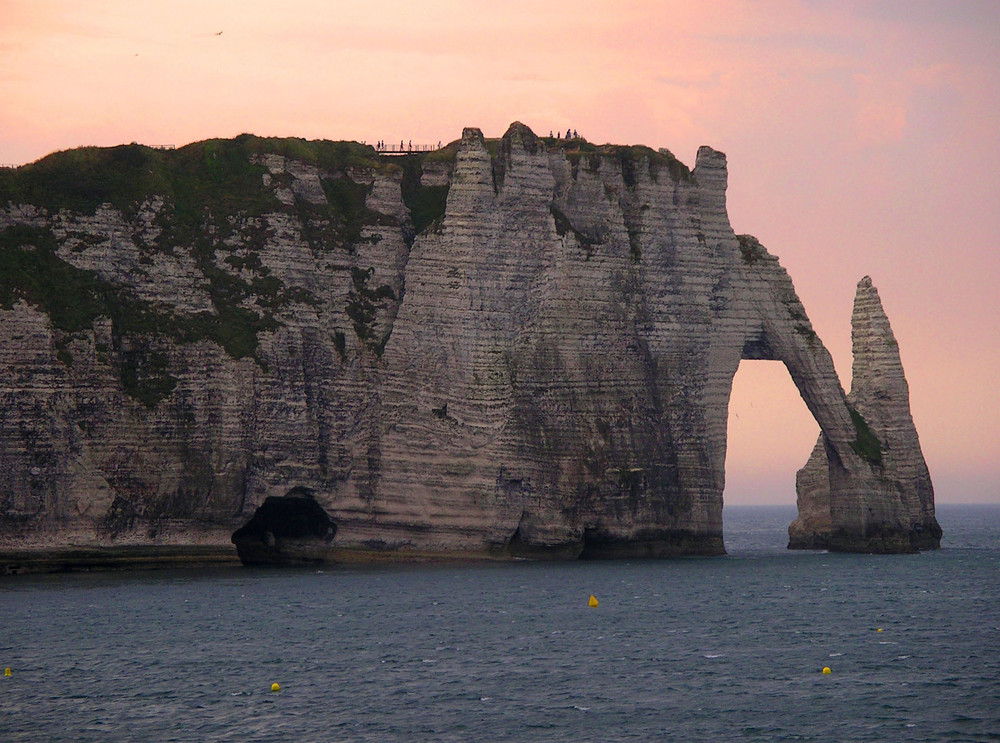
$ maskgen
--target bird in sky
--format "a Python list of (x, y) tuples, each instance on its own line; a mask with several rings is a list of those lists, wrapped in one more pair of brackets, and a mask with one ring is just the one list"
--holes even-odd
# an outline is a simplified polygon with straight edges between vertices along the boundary
[(223, 34), (223, 31), (220, 31), (216, 33), (213, 35), (220, 36)]

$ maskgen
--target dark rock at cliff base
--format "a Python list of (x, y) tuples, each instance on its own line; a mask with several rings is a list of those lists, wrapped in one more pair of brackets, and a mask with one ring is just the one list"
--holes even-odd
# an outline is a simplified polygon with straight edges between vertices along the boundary
[(326, 561), (330, 546), (336, 534), (337, 526), (308, 490), (300, 488), (291, 491), (283, 497), (268, 496), (249, 521), (232, 535), (232, 542), (236, 547), (240, 559), (245, 565), (313, 563)]

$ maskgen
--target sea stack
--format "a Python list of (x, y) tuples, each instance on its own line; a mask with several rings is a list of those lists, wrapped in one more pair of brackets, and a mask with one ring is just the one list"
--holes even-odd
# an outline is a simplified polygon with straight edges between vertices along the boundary
[(832, 464), (827, 455), (827, 445), (822, 434), (807, 463), (797, 476), (799, 518), (789, 527), (789, 548), (808, 549), (825, 548), (872, 552), (914, 551), (939, 547), (942, 531), (935, 518), (933, 488), (909, 407), (909, 390), (900, 358), (898, 346), (876, 288), (866, 275), (858, 284), (852, 317), (852, 339), (853, 353), (852, 386), (848, 401), (859, 423), (856, 448), (871, 462), (875, 478), (861, 509), (863, 528), (860, 534), (835, 523), (831, 514), (838, 512), (832, 500), (842, 495), (830, 486), (837, 481), (839, 466)]

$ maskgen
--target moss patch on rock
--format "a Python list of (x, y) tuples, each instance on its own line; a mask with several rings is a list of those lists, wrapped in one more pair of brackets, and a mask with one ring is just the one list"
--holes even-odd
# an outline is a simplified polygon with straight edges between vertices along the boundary
[[(401, 188), (403, 202), (409, 210), (415, 233), (419, 234), (441, 220), (444, 216), (450, 185), (430, 186), (422, 185), (423, 162), (429, 157), (416, 155), (395, 158), (402, 168), (402, 177)], [(435, 158), (440, 161), (442, 156)]]
[(864, 417), (854, 407), (849, 407), (849, 411), (856, 430), (857, 437), (854, 442), (850, 443), (851, 448), (859, 455), (874, 465), (881, 466), (882, 462), (882, 445), (879, 439), (871, 429)]
[[(209, 339), (221, 346), (235, 359), (250, 355), (257, 349), (257, 331), (276, 327), (273, 320), (227, 302), (219, 302), (217, 314), (180, 315), (140, 299), (129, 288), (112, 285), (92, 271), (77, 268), (56, 255), (56, 241), (48, 229), (16, 225), (0, 231), (0, 307), (9, 309), (22, 300), (37, 307), (48, 315), (57, 334), (74, 334), (90, 329), (97, 318), (103, 317), (111, 319), (116, 352), (107, 358), (114, 361), (124, 391), (150, 408), (171, 392), (176, 381), (167, 371), (169, 365), (166, 355), (143, 340), (162, 336), (183, 343)], [(73, 365), (64, 342), (59, 349), (59, 359), (68, 367)], [(132, 340), (123, 344), (125, 336)]]

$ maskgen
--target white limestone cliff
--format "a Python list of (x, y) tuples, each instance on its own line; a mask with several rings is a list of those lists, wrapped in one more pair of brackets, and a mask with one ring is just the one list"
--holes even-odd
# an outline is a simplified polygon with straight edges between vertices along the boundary
[[(0, 546), (225, 543), (268, 497), (306, 488), (336, 524), (335, 549), (357, 553), (556, 557), (721, 554), (727, 402), (740, 359), (783, 360), (820, 428), (824, 462), (808, 466), (800, 487), (800, 546), (899, 552), (938, 544), (932, 492), (909, 416), (898, 353), (855, 349), (855, 388), (850, 403), (785, 271), (754, 238), (735, 235), (726, 212), (726, 156), (703, 146), (691, 173), (668, 152), (542, 139), (515, 123), (501, 141), (488, 141), (474, 128), (436, 156), (394, 161), (352, 149), (346, 160), (305, 162), (278, 152), (242, 155), (252, 193), (224, 194), (198, 211), (199, 229), (184, 228), (180, 204), (185, 192), (146, 194), (135, 210), (102, 203), (92, 211), (9, 202), (0, 208), (0, 231), (11, 266), (29, 259), (75, 281), (91, 314), (66, 316), (59, 301), (32, 284), (13, 284), (0, 295)], [(858, 389), (877, 369), (889, 369), (891, 403)], [(861, 438), (867, 426), (886, 447), (879, 462)], [(867, 324), (888, 328), (880, 305)]]

